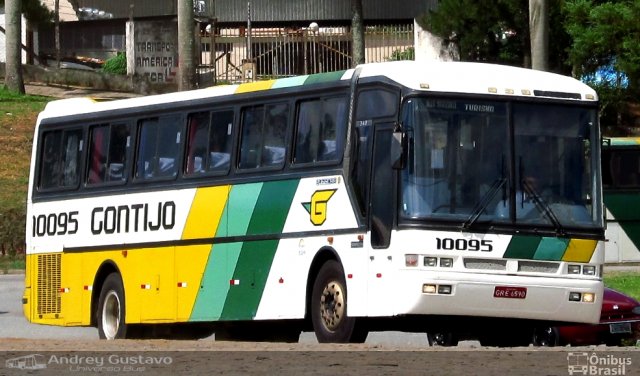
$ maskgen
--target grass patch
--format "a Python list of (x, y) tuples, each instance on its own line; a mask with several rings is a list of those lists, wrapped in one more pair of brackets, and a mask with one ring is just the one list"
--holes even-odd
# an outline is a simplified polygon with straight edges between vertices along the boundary
[[(4, 249), (10, 252), (24, 250), (24, 212), (26, 208), (26, 200), (29, 170), (34, 130), (38, 114), (52, 98), (40, 96), (23, 95), (9, 91), (0, 86), (0, 187), (0, 217), (2, 221), (0, 225), (0, 240)], [(11, 265), (15, 266), (14, 260), (8, 260), (4, 257), (0, 257), (2, 263), (0, 269), (0, 273)]]
[(622, 271), (618, 272), (611, 272), (604, 275), (604, 284), (606, 286), (630, 296), (640, 301), (640, 274), (636, 272), (626, 271)]
[(25, 270), (25, 255), (16, 255), (14, 256), (0, 256), (0, 274), (6, 274), (10, 270)]

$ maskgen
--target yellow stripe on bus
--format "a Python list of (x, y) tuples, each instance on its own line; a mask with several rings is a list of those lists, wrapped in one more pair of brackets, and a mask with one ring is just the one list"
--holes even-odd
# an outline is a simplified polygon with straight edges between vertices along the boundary
[(219, 186), (215, 187), (198, 188), (194, 197), (190, 211), (182, 235), (182, 239), (212, 238), (215, 234), (229, 194), (230, 186)]
[(259, 81), (250, 83), (246, 83), (240, 84), (235, 93), (244, 93), (265, 90), (267, 90), (271, 88), (275, 82), (275, 80), (267, 80), (265, 81)]
[(561, 261), (584, 262), (590, 262), (591, 259), (598, 243), (596, 240), (571, 239), (568, 245), (564, 255)]

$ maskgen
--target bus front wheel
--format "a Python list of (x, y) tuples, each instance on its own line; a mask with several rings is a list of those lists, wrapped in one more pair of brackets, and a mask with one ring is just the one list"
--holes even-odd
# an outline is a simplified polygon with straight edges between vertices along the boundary
[(98, 329), (100, 338), (109, 340), (126, 338), (127, 325), (125, 323), (125, 305), (123, 284), (120, 276), (116, 273), (112, 273), (106, 278), (102, 287), (98, 303), (97, 317)]
[(368, 331), (360, 326), (356, 325), (356, 319), (347, 315), (347, 295), (346, 284), (342, 267), (336, 260), (329, 260), (321, 267), (313, 285), (311, 309), (311, 317), (315, 334), (319, 343), (361, 343), (365, 341)]

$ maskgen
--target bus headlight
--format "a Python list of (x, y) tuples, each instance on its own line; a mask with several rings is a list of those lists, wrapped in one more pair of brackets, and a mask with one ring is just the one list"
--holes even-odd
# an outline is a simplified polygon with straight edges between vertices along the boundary
[(578, 292), (570, 292), (569, 295), (569, 301), (580, 302), (581, 300), (582, 294)]
[(442, 267), (451, 268), (453, 265), (453, 259), (451, 258), (441, 258), (440, 261), (440, 267)]
[(581, 272), (581, 266), (579, 265), (568, 265), (568, 274), (580, 274)]
[(593, 303), (595, 300), (595, 294), (593, 293), (586, 293), (582, 294), (582, 302), (591, 303)]
[(437, 264), (437, 258), (435, 257), (425, 257), (424, 262), (424, 266), (435, 267)]
[(592, 276), (595, 275), (596, 267), (594, 266), (587, 265), (582, 268), (582, 272), (584, 275), (588, 275)]
[(423, 293), (430, 294), (435, 294), (437, 290), (437, 286), (432, 284), (423, 284), (422, 291)]

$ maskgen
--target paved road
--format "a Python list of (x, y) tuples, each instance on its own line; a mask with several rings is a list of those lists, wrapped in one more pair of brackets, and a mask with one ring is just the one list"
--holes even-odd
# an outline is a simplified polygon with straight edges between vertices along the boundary
[[(27, 321), (23, 314), (21, 301), (24, 287), (24, 274), (10, 274), (8, 275), (0, 275), (0, 338), (50, 339), (78, 339), (89, 340), (98, 339), (97, 329), (93, 328), (73, 327), (62, 327), (32, 324)], [(428, 346), (425, 334), (415, 333), (388, 332), (382, 333), (376, 332), (369, 335), (366, 343), (374, 345), (379, 344), (416, 347), (424, 347)], [(301, 335), (300, 343), (312, 344), (317, 342), (313, 333), (308, 332)], [(468, 342), (470, 346), (475, 342)], [(204, 340), (214, 340), (210, 338)]]

